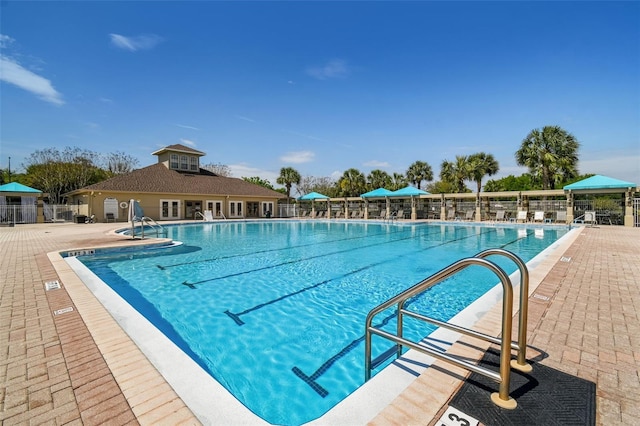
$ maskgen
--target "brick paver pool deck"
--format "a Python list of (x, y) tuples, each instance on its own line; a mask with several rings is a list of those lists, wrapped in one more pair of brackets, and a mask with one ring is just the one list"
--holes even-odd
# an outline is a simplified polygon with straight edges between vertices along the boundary
[[(118, 224), (66, 224), (21, 225), (0, 228), (0, 419), (3, 425), (24, 424), (199, 424), (198, 420), (91, 294), (50, 252), (77, 248), (141, 243), (112, 233)], [(604, 226), (583, 229), (570, 245), (559, 249), (552, 264), (532, 274), (541, 274), (529, 300), (528, 344), (547, 353), (542, 364), (597, 383), (597, 423), (601, 425), (639, 424), (640, 410), (640, 228)], [(430, 368), (390, 404), (371, 415), (371, 425), (433, 424), (466, 373), (462, 370), (447, 368), (453, 373), (446, 373), (438, 368)], [(496, 330), (495, 308), (478, 323), (479, 329)], [(44, 282), (58, 280), (63, 289), (46, 291)], [(464, 354), (463, 344), (451, 349)]]

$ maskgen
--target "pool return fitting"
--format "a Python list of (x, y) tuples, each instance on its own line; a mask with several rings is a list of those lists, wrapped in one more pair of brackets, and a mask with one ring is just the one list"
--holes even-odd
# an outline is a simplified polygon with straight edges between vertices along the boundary
[[(499, 392), (490, 394), (492, 402), (504, 409), (516, 409), (517, 402), (509, 396), (510, 367), (526, 373), (533, 369), (526, 361), (526, 326), (528, 306), (528, 295), (529, 277), (527, 267), (519, 257), (505, 249), (488, 249), (474, 256), (457, 261), (372, 309), (366, 317), (365, 344), (365, 382), (371, 379), (371, 371), (395, 353), (396, 359), (401, 357), (403, 345), (468, 370), (485, 376), (499, 383)], [(406, 302), (410, 299), (463, 270), (474, 265), (485, 267), (495, 273), (501, 281), (503, 291), (501, 339), (480, 332), (445, 322), (404, 309)], [(479, 339), (500, 345), (500, 364), (499, 373), (469, 362), (459, 357), (441, 352), (403, 338), (403, 316), (411, 317)], [(509, 258), (518, 266), (520, 273), (520, 292), (518, 342), (511, 342), (513, 306), (513, 288), (510, 278), (502, 268), (484, 257), (499, 255)], [(393, 334), (372, 326), (375, 315), (397, 304), (397, 333)], [(373, 333), (396, 343), (396, 345), (372, 361), (371, 354), (371, 337)], [(517, 359), (511, 361), (511, 349), (517, 350)]]

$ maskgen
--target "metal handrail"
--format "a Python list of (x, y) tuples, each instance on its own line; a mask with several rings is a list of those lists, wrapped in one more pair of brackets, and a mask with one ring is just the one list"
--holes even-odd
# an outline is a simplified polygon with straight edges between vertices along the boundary
[(532, 366), (526, 362), (526, 350), (527, 330), (528, 308), (529, 286), (529, 272), (527, 267), (523, 260), (512, 252), (502, 249), (495, 248), (484, 250), (473, 257), (483, 258), (494, 255), (498, 255), (506, 257), (512, 260), (518, 267), (520, 274), (520, 285), (518, 321), (518, 340), (516, 345), (512, 344), (512, 348), (517, 350), (517, 359), (511, 361), (511, 367), (523, 372), (528, 372), (532, 371)]
[[(518, 405), (515, 400), (509, 396), (510, 374), (510, 363), (512, 343), (510, 338), (512, 325), (513, 293), (512, 283), (504, 270), (491, 261), (477, 257), (461, 259), (374, 308), (367, 314), (365, 333), (365, 382), (371, 378), (372, 363), (371, 356), (371, 335), (375, 334), (388, 339), (396, 343), (396, 356), (400, 357), (402, 353), (402, 346), (406, 346), (439, 359), (485, 376), (499, 383), (499, 392), (491, 395), (492, 402), (504, 408), (513, 409)], [(404, 309), (407, 300), (427, 290), (435, 285), (472, 265), (482, 266), (494, 272), (500, 279), (503, 289), (502, 324), (501, 339), (498, 340), (500, 345), (500, 374), (471, 363), (461, 358), (441, 352), (403, 338), (403, 315), (437, 324), (442, 327), (451, 329), (490, 342), (496, 342), (496, 338), (479, 332), (433, 319)], [(377, 314), (397, 304), (397, 334), (394, 335), (372, 326), (373, 319)]]
[(131, 234), (134, 239), (135, 237), (135, 222), (136, 220), (140, 222), (141, 234), (141, 238), (144, 239), (144, 232), (145, 224), (149, 226), (153, 230), (156, 232), (156, 238), (160, 237), (161, 232), (163, 236), (167, 235), (167, 230), (161, 225), (151, 218), (146, 216), (141, 217), (137, 217), (137, 216), (132, 218), (131, 222), (132, 230)]

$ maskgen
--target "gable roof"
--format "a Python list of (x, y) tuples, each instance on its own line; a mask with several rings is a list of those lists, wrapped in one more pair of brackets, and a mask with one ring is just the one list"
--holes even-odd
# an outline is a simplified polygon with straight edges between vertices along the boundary
[(317, 192), (313, 192), (306, 194), (298, 198), (298, 200), (309, 200), (324, 199), (328, 200), (330, 197), (327, 196)]
[(601, 175), (595, 175), (593, 176), (563, 187), (564, 190), (600, 189), (618, 189), (635, 188), (638, 186), (633, 183), (624, 181)]
[(10, 182), (12, 183), (5, 184), (0, 186), (0, 192), (25, 193), (42, 193), (42, 191), (38, 190), (16, 182)]
[(169, 151), (180, 152), (197, 155), (201, 156), (205, 156), (205, 153), (186, 146), (181, 144), (174, 144), (162, 148), (152, 153), (152, 155), (159, 155)]
[(170, 169), (160, 163), (138, 169), (126, 174), (116, 176), (110, 179), (71, 192), (68, 194), (76, 194), (89, 191), (109, 191), (143, 193), (190, 194), (221, 196), (231, 195), (236, 196), (249, 196), (279, 198), (286, 198), (286, 195), (258, 185), (236, 178), (218, 176), (203, 169), (198, 174), (178, 172)]

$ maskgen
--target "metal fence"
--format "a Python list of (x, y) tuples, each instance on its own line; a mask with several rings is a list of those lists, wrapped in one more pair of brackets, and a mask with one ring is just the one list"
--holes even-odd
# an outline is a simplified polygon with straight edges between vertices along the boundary
[(634, 225), (636, 227), (640, 227), (640, 198), (636, 198), (634, 199), (633, 200), (633, 205)]
[(581, 200), (575, 200), (573, 209), (575, 218), (581, 217), (587, 211), (596, 211), (597, 223), (617, 225), (622, 225), (624, 222), (624, 200), (620, 200), (601, 198), (602, 199), (595, 198), (597, 199)]
[(0, 223), (7, 224), (12, 224), (21, 223), (25, 224), (37, 222), (37, 209), (36, 205), (0, 205)]

